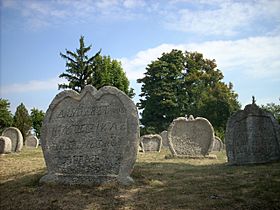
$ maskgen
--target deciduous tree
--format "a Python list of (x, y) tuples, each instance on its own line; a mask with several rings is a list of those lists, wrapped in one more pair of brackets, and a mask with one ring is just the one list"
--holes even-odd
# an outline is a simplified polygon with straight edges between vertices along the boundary
[(240, 104), (237, 100), (237, 95), (233, 90), (231, 83), (226, 84), (222, 81), (223, 77), (222, 72), (217, 67), (215, 60), (204, 59), (202, 53), (192, 52), (183, 52), (179, 50), (173, 50), (169, 53), (165, 53), (159, 58), (148, 65), (144, 78), (138, 79), (138, 83), (142, 83), (141, 98), (138, 107), (143, 110), (142, 115), (141, 122), (144, 126), (143, 131), (148, 133), (153, 132), (159, 133), (160, 131), (165, 130), (173, 119), (180, 116), (191, 115), (204, 117), (208, 119), (215, 128), (217, 132), (223, 134), (226, 124), (227, 119), (232, 113), (240, 108)]
[(126, 93), (131, 98), (135, 95), (133, 89), (129, 87), (129, 81), (122, 67), (120, 62), (114, 59), (113, 58), (112, 60), (110, 56), (102, 56), (100, 55), (96, 57), (95, 62), (95, 68), (93, 72), (93, 74), (92, 85), (99, 89), (100, 88), (104, 86), (112, 86), (116, 87)]
[[(267, 105), (261, 105), (261, 108), (268, 111), (272, 113), (277, 120), (280, 125), (280, 104), (270, 103), (265, 104)], [(279, 101), (280, 103), (280, 99), (279, 97)]]
[(34, 130), (37, 137), (40, 138), (40, 136), (41, 132), (40, 132), (42, 125), (45, 114), (42, 110), (39, 110), (35, 108), (33, 108), (32, 110), (31, 108), (31, 113), (30, 115), (32, 123), (32, 126)]
[(4, 129), (4, 128), (9, 127), (12, 125), (13, 121), (13, 117), (11, 111), (9, 110), (10, 106), (9, 100), (0, 98), (0, 132), (1, 134)]

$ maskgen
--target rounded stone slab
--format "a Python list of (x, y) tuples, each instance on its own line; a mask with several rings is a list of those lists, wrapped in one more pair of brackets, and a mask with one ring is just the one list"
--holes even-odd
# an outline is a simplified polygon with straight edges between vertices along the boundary
[(0, 137), (0, 154), (4, 154), (11, 153), (12, 145), (11, 139), (9, 137), (1, 136)]
[(112, 181), (117, 181), (123, 184), (127, 185), (133, 182), (130, 176), (136, 159), (139, 142), (139, 123), (137, 109), (131, 99), (121, 91), (114, 87), (107, 86), (102, 88), (98, 91), (92, 86), (86, 86), (80, 94), (72, 90), (66, 90), (60, 93), (54, 98), (47, 111), (43, 122), (41, 134), (41, 144), (48, 172), (45, 176), (41, 178), (40, 182), (45, 183), (76, 185), (94, 185)]
[(226, 151), (228, 159), (228, 163), (232, 165), (237, 165), (272, 162), (270, 161), (280, 160), (280, 134), (279, 125), (277, 121), (271, 113), (263, 110), (255, 104), (250, 104), (245, 107), (244, 111), (243, 109), (233, 114), (229, 119), (227, 123), (225, 139), (226, 147)]
[(26, 138), (25, 142), (25, 146), (28, 147), (34, 148), (38, 148), (39, 142), (38, 138), (34, 135), (28, 135)]
[(211, 147), (211, 151), (219, 151), (223, 150), (223, 143), (221, 139), (218, 137), (216, 136), (215, 135), (214, 140)]
[(143, 148), (144, 152), (160, 152), (162, 145), (162, 137), (160, 135), (156, 134), (151, 134), (149, 135), (145, 135), (141, 136), (141, 141), (143, 144)]
[(174, 120), (170, 125), (168, 129), (168, 136), (169, 146), (172, 153), (175, 156), (195, 157), (207, 155), (210, 147), (214, 138), (214, 132), (213, 128), (211, 124), (207, 119), (199, 117), (198, 116), (195, 120), (191, 115), (189, 119), (185, 117), (180, 117)]
[(169, 147), (168, 142), (168, 136), (167, 131), (162, 131), (160, 134), (160, 135), (162, 138), (162, 146), (166, 148), (168, 148)]
[(9, 137), (12, 143), (12, 146), (11, 151), (14, 152), (20, 152), (22, 150), (23, 146), (23, 137), (20, 130), (18, 128), (12, 127), (8, 127), (10, 128), (6, 128), (2, 133), (2, 137), (3, 136)]

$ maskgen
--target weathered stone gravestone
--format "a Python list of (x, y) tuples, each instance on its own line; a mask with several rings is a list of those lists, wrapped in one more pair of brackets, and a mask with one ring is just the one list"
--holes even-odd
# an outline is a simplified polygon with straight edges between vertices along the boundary
[(41, 136), (41, 143), (48, 172), (45, 176), (41, 178), (40, 182), (47, 183), (90, 185), (100, 184), (111, 181), (117, 181), (123, 184), (129, 184), (134, 181), (130, 176), (136, 159), (139, 142), (139, 123), (137, 109), (131, 99), (121, 91), (116, 88), (108, 86), (102, 88), (98, 91), (92, 86), (86, 86), (80, 94), (72, 90), (66, 90), (55, 96), (46, 113), (42, 127)]
[(238, 164), (263, 163), (272, 161), (280, 159), (280, 139), (279, 124), (271, 113), (260, 109), (255, 103), (247, 105), (244, 110), (241, 110), (233, 114), (229, 119), (227, 123), (226, 134), (225, 138), (227, 155), (229, 164)]
[(222, 151), (224, 146), (223, 143), (219, 137), (215, 136), (214, 139), (214, 140), (211, 147), (211, 151)]
[(11, 139), (9, 137), (1, 136), (0, 137), (0, 154), (4, 154), (11, 153), (12, 145)]
[(32, 135), (29, 135), (26, 137), (25, 144), (26, 147), (37, 148), (39, 146), (39, 142), (38, 138), (34, 135), (30, 134)]
[(2, 133), (2, 137), (3, 136), (9, 137), (12, 143), (12, 147), (11, 151), (14, 152), (20, 152), (22, 150), (23, 146), (23, 137), (19, 129), (14, 127), (8, 127), (10, 128), (6, 128)]
[(144, 147), (143, 142), (140, 141), (138, 148), (138, 152), (140, 152), (144, 153)]
[(160, 135), (156, 134), (151, 134), (149, 135), (145, 135), (141, 136), (141, 141), (143, 144), (144, 152), (160, 152), (162, 145), (162, 139)]
[(160, 135), (162, 138), (162, 146), (166, 148), (168, 148), (169, 147), (168, 142), (168, 135), (167, 131), (162, 131), (160, 134)]
[(168, 137), (170, 149), (173, 155), (173, 156), (186, 157), (203, 157), (207, 155), (213, 140), (214, 136), (214, 131), (212, 126), (208, 120), (204, 118), (198, 117), (195, 120), (192, 115), (188, 119), (185, 117), (180, 117), (174, 120), (170, 125), (168, 129)]

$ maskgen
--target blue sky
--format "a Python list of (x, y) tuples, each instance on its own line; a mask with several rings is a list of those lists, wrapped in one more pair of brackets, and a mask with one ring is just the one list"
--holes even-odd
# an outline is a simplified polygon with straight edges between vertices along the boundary
[[(28, 109), (35, 107), (45, 111), (54, 97), (58, 92), (57, 84), (63, 82), (57, 76), (65, 71), (65, 61), (59, 56), (60, 52), (64, 53), (66, 48), (72, 51), (79, 47), (79, 39), (82, 34), (85, 38), (86, 45), (92, 44), (92, 51), (88, 54), (92, 55), (102, 48), (102, 55), (109, 55), (113, 58), (120, 60), (132, 86), (139, 96), (141, 86), (135, 80), (142, 77), (146, 67), (153, 60), (157, 59), (164, 52), (168, 52), (172, 49), (203, 52), (204, 58), (215, 59), (219, 69), (223, 72), (225, 83), (232, 82), (235, 90), (239, 96), (239, 100), (243, 106), (251, 102), (252, 95), (256, 96), (257, 104), (264, 104), (272, 102), (279, 104), (280, 88), (280, 0), (248, 0), (244, 1), (232, 0), (134, 0), (1, 0), (1, 13), (0, 97), (10, 100), (12, 113), (22, 101)], [(133, 101), (138, 102), (139, 97), (135, 97)]]

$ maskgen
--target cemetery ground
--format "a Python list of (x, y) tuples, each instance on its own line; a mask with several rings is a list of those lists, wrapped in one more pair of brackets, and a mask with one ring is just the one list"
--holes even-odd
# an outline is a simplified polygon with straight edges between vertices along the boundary
[(218, 159), (170, 159), (165, 157), (169, 155), (169, 151), (164, 149), (159, 153), (139, 153), (132, 175), (135, 182), (132, 186), (124, 186), (114, 183), (110, 183), (100, 186), (64, 186), (40, 185), (39, 180), (46, 172), (45, 162), (42, 153), (41, 148), (33, 149), (25, 149), (20, 153), (16, 153), (0, 156), (0, 209), (38, 209), (42, 210), (47, 209), (71, 209), (75, 210), (94, 209), (280, 209), (280, 162), (273, 163), (242, 166), (228, 166), (226, 163), (226, 157), (225, 152), (216, 152)]

